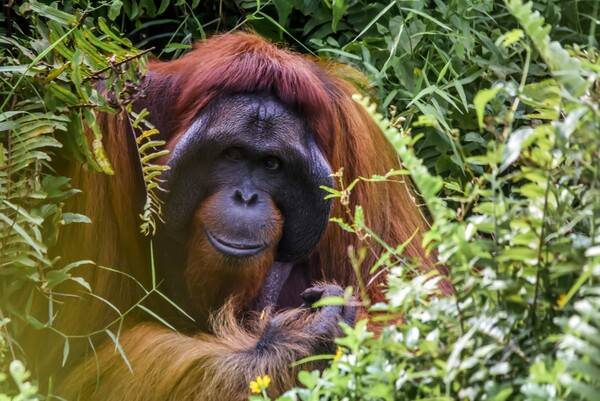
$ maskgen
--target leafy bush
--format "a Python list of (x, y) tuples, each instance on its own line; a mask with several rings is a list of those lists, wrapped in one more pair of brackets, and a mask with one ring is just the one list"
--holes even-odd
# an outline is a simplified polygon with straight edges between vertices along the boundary
[[(49, 251), (57, 240), (62, 225), (89, 223), (87, 216), (63, 212), (63, 201), (80, 190), (69, 187), (70, 178), (59, 175), (57, 154), (79, 160), (88, 168), (112, 174), (112, 168), (102, 146), (102, 134), (96, 122), (94, 110), (110, 112), (131, 102), (135, 93), (128, 81), (136, 80), (138, 75), (137, 50), (112, 30), (105, 19), (91, 20), (86, 12), (67, 13), (34, 0), (19, 6), (6, 4), (4, 19), (7, 25), (0, 33), (0, 308), (0, 368), (0, 399), (33, 399), (38, 389), (26, 381), (29, 376), (20, 360), (20, 347), (13, 339), (13, 334), (23, 331), (26, 325), (36, 329), (51, 328), (63, 295), (53, 293), (55, 288), (66, 281), (73, 281), (86, 291), (91, 291), (89, 284), (71, 272), (84, 261), (67, 265)], [(95, 89), (92, 80), (101, 76), (108, 78), (110, 105)], [(44, 299), (47, 320), (42, 320), (32, 312), (33, 299)], [(94, 138), (90, 148), (82, 133), (84, 124), (91, 128)], [(69, 341), (65, 336), (65, 358), (68, 353)]]
[[(596, 1), (541, 0), (524, 4), (519, 0), (321, 1), (247, 1), (199, 2), (131, 0), (113, 0), (92, 8), (86, 1), (62, 1), (60, 11), (49, 1), (31, 0), (6, 8), (0, 40), (0, 345), (0, 398), (32, 399), (37, 387), (30, 384), (12, 336), (24, 326), (51, 327), (53, 312), (45, 322), (31, 316), (27, 301), (33, 293), (46, 295), (50, 311), (57, 307), (52, 289), (64, 280), (74, 280), (86, 289), (88, 285), (48, 253), (63, 224), (85, 223), (86, 217), (62, 212), (61, 203), (76, 191), (54, 169), (57, 154), (79, 159), (86, 167), (111, 172), (110, 161), (103, 155), (100, 131), (90, 149), (80, 135), (82, 123), (94, 127), (93, 110), (109, 111), (129, 105), (144, 64), (136, 47), (157, 46), (163, 56), (176, 57), (209, 32), (247, 26), (272, 39), (285, 40), (299, 50), (350, 62), (368, 74), (374, 96), (391, 122), (382, 117), (362, 99), (399, 153), (434, 221), (426, 243), (450, 269), (456, 291), (453, 297), (437, 297), (436, 278), (415, 276), (409, 266), (392, 264), (392, 253), (401, 254), (402, 246), (392, 245), (377, 268), (389, 270), (387, 303), (370, 306), (379, 320), (390, 319), (377, 337), (364, 321), (347, 330), (329, 370), (299, 374), (304, 387), (292, 390), (280, 399), (441, 400), (600, 400), (600, 282), (600, 156), (600, 92), (597, 24), (600, 4)], [(97, 94), (89, 78), (109, 73), (110, 103)], [(354, 211), (341, 219), (359, 235), (365, 235), (365, 224)], [(256, 381), (257, 400), (264, 399), (269, 380)], [(125, 39), (114, 29), (117, 25), (129, 35)]]
[[(597, 227), (600, 220), (598, 148), (600, 144), (598, 75), (600, 62), (595, 47), (584, 51), (575, 46), (570, 53), (548, 37), (550, 30), (539, 13), (519, 0), (510, 0), (505, 7), (521, 26), (499, 36), (494, 44), (503, 54), (525, 55), (520, 80), (497, 79), (490, 88), (478, 91), (468, 108), (476, 113), (480, 131), (468, 133), (485, 147), (482, 152), (462, 153), (465, 169), (474, 175), (469, 182), (433, 176), (417, 157), (422, 136), (411, 137), (409, 129), (397, 128), (370, 110), (398, 152), (431, 211), (434, 223), (425, 240), (438, 251), (440, 261), (449, 266), (456, 291), (454, 299), (436, 297), (435, 281), (423, 276), (412, 277), (405, 267), (389, 264), (389, 287), (386, 304), (374, 305), (371, 310), (404, 319), (385, 328), (379, 338), (368, 332), (366, 322), (360, 322), (354, 329), (346, 328), (347, 337), (338, 341), (342, 350), (326, 372), (305, 372), (299, 377), (306, 388), (293, 390), (279, 400), (351, 399), (370, 400), (460, 399), (527, 400), (599, 399), (600, 395), (598, 347), (600, 250)], [(442, 129), (438, 114), (424, 111), (417, 124)], [(364, 227), (354, 225), (358, 235)]]

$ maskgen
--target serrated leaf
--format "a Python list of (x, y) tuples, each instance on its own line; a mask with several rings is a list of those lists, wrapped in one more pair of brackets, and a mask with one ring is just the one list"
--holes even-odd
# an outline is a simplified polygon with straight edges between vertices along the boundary
[(354, 229), (340, 218), (330, 218), (330, 222), (332, 222), (337, 223), (340, 227), (346, 231), (354, 233), (355, 231)]

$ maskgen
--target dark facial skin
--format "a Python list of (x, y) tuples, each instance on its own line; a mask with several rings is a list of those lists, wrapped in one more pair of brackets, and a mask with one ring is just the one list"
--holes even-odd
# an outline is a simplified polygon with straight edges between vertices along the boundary
[(249, 246), (258, 245), (253, 237), (264, 219), (268, 218), (271, 211), (268, 202), (269, 197), (284, 217), (283, 237), (278, 247), (277, 261), (289, 261), (299, 259), (310, 252), (321, 237), (329, 216), (330, 202), (323, 200), (325, 193), (319, 186), (332, 186), (331, 171), (303, 121), (270, 96), (241, 95), (214, 101), (210, 108), (201, 114), (175, 148), (168, 163), (170, 167), (167, 186), (169, 191), (164, 208), (166, 227), (172, 236), (183, 241), (187, 238), (191, 216), (201, 202), (207, 197), (222, 191), (223, 225), (221, 236), (224, 240)]
[[(326, 194), (319, 186), (332, 186), (331, 170), (318, 148), (310, 131), (302, 119), (271, 96), (253, 94), (224, 97), (212, 102), (198, 117), (182, 137), (168, 159), (170, 169), (166, 177), (163, 213), (165, 222), (156, 245), (157, 263), (170, 288), (184, 288), (175, 283), (169, 286), (170, 277), (185, 263), (182, 259), (190, 233), (192, 218), (204, 201), (210, 200), (210, 221), (206, 226), (206, 235), (215, 249), (233, 261), (253, 256), (276, 245), (276, 261), (290, 263), (300, 260), (312, 251), (320, 239), (327, 225), (331, 204), (323, 199)], [(276, 215), (283, 217), (283, 231), (278, 244), (270, 244), (269, 224)]]

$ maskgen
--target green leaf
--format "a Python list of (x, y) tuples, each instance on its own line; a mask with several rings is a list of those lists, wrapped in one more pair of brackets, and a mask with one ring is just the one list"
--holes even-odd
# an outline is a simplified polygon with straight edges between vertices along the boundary
[(340, 227), (346, 231), (353, 233), (355, 232), (354, 228), (345, 222), (343, 219), (339, 218), (332, 217), (331, 219), (330, 217), (330, 222), (337, 223)]
[(111, 21), (115, 21), (117, 17), (121, 14), (121, 9), (124, 3), (120, 0), (113, 0), (109, 8), (108, 17)]
[(63, 213), (61, 214), (62, 220), (62, 224), (80, 223), (84, 223), (91, 224), (91, 220), (86, 216), (81, 214), (73, 213)]
[(347, 0), (332, 0), (332, 8), (333, 14), (332, 25), (332, 29), (335, 33), (337, 31), (337, 27), (348, 6)]
[(159, 15), (163, 13), (167, 8), (170, 3), (170, 0), (161, 0), (161, 3), (158, 10), (156, 14)]
[(278, 21), (280, 25), (284, 26), (287, 24), (288, 18), (290, 14), (294, 8), (294, 3), (289, 0), (273, 0), (273, 3), (277, 11), (278, 17)]
[(68, 26), (77, 22), (74, 16), (68, 13), (61, 11), (54, 7), (43, 4), (35, 0), (29, 0), (28, 4), (33, 12), (57, 22), (64, 26)]
[(316, 308), (328, 306), (342, 306), (346, 304), (346, 300), (342, 297), (336, 296), (331, 296), (323, 298), (322, 298), (314, 303), (311, 307)]
[(476, 110), (477, 115), (477, 119), (480, 131), (483, 131), (484, 127), (483, 121), (485, 113), (485, 109), (488, 103), (494, 99), (498, 93), (502, 89), (502, 85), (497, 85), (489, 89), (480, 90), (476, 95), (473, 102)]
[(67, 364), (66, 363), (70, 350), (70, 346), (68, 338), (65, 338), (64, 340), (63, 353), (62, 365), (63, 367)]
[(521, 40), (524, 36), (524, 32), (520, 29), (514, 29), (502, 35), (496, 42), (496, 43), (501, 42), (502, 46), (506, 48), (515, 43)]
[(177, 331), (173, 326), (161, 317), (156, 313), (144, 306), (145, 305), (138, 304), (137, 307), (139, 308), (161, 323), (175, 332), (176, 331)]
[(48, 89), (48, 103), (57, 101), (58, 99), (59, 103), (55, 106), (74, 105), (79, 104), (79, 100), (75, 94), (69, 90), (54, 82), (50, 82), (47, 87)]
[(108, 335), (115, 345), (116, 350), (117, 349), (128, 368), (131, 373), (133, 373), (133, 369), (127, 357), (125, 352), (122, 347), (117, 336), (111, 331), (111, 330), (107, 329), (105, 331), (107, 335)]
[(503, 160), (502, 164), (499, 169), (500, 172), (504, 171), (507, 168), (515, 161), (519, 158), (521, 151), (524, 147), (528, 146), (530, 138), (535, 134), (535, 130), (529, 127), (525, 127), (514, 131), (511, 134), (506, 145), (503, 150)]
[(309, 389), (313, 388), (317, 385), (319, 377), (319, 372), (317, 371), (309, 372), (305, 371), (301, 371), (298, 375), (298, 378), (301, 383)]

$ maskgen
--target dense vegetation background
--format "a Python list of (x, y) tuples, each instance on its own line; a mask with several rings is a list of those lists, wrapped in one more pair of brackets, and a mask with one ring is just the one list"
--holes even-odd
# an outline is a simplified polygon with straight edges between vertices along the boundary
[[(59, 308), (52, 290), (69, 279), (79, 283), (83, 292), (94, 290), (50, 252), (64, 224), (85, 224), (87, 217), (63, 212), (61, 203), (77, 191), (51, 167), (62, 158), (76, 158), (87, 168), (112, 173), (92, 111), (112, 112), (127, 107), (137, 94), (136, 80), (143, 74), (145, 49), (164, 59), (179, 57), (196, 41), (216, 32), (248, 28), (300, 51), (351, 63), (367, 75), (380, 112), (392, 122), (371, 111), (400, 154), (433, 218), (426, 242), (450, 268), (457, 294), (446, 298), (435, 297), (435, 281), (412, 273), (411, 265), (390, 263), (403, 247), (393, 243), (376, 268), (389, 270), (388, 304), (372, 306), (380, 318), (404, 316), (404, 322), (389, 327), (376, 339), (362, 321), (346, 333), (328, 371), (300, 373), (304, 388), (293, 390), (282, 399), (429, 400), (600, 400), (600, 79), (599, 38), (600, 2), (596, 0), (541, 0), (525, 3), (521, 0), (439, 0), (387, 1), (338, 0), (202, 1), (198, 0), (6, 1), (2, 3), (0, 38), (0, 401), (45, 398), (36, 385), (47, 378), (31, 376), (14, 335), (23, 325), (48, 328)], [(30, 304), (15, 302), (41, 292), (48, 301), (48, 317), (43, 321), (30, 315)], [(368, 234), (359, 210), (350, 212), (341, 224), (360, 235)], [(93, 89), (92, 78), (106, 78), (112, 83), (106, 100)], [(156, 205), (148, 201), (143, 228), (151, 231)], [(268, 379), (254, 382), (255, 399), (264, 399)], [(93, 128), (95, 139), (90, 147), (80, 133), (84, 123)], [(69, 337), (65, 336), (64, 358), (69, 358)], [(146, 176), (151, 191), (153, 176)]]

